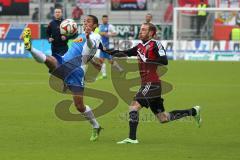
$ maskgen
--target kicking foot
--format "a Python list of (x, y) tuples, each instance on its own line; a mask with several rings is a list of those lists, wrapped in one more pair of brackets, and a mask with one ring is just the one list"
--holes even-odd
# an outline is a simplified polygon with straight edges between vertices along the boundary
[(31, 32), (30, 28), (25, 28), (23, 31), (23, 35), (22, 36), (24, 43), (24, 45), (26, 50), (31, 50)]

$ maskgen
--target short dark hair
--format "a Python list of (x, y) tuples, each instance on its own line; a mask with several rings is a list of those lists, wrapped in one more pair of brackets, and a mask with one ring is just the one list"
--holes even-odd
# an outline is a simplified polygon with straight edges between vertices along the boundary
[(154, 16), (150, 13), (145, 14), (148, 15), (152, 17)]
[(108, 15), (103, 15), (102, 18), (108, 18)]
[(57, 9), (61, 10), (62, 13), (63, 11), (64, 10), (60, 7), (56, 7), (55, 6), (54, 11)]
[(157, 29), (155, 25), (151, 23), (143, 23), (143, 25), (148, 25), (149, 27), (149, 31), (153, 31), (153, 35), (152, 36), (154, 37), (156, 35)]
[(98, 26), (98, 18), (96, 16), (92, 15), (88, 15), (89, 18), (90, 16), (93, 20), (94, 24), (97, 24)]

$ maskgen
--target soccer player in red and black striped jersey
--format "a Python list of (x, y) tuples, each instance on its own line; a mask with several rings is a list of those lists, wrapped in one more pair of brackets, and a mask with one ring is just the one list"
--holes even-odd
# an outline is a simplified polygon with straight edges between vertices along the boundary
[(157, 69), (159, 65), (167, 65), (168, 61), (165, 50), (161, 43), (153, 39), (156, 33), (156, 28), (153, 24), (149, 23), (144, 23), (141, 27), (139, 35), (139, 39), (143, 41), (136, 46), (130, 49), (125, 51), (113, 50), (108, 50), (105, 48), (101, 48), (105, 52), (109, 54), (117, 57), (132, 56), (137, 56), (138, 60), (139, 70), (141, 78), (141, 87), (135, 96), (130, 106), (129, 117), (129, 129), (130, 127), (129, 137), (117, 143), (120, 144), (130, 143), (134, 144), (138, 143), (136, 136), (137, 129), (139, 118), (139, 112), (142, 107), (150, 108), (151, 110), (159, 120), (162, 124), (168, 122), (188, 116), (193, 116), (199, 126), (201, 122), (200, 111), (200, 107), (196, 106), (192, 108), (184, 110), (175, 110), (170, 112), (166, 112), (164, 108), (163, 102), (163, 98), (161, 96), (161, 82), (159, 77), (157, 73)]

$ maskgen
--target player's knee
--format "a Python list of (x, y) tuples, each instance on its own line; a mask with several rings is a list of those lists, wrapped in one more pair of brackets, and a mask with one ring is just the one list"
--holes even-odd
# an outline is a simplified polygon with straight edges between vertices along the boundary
[(49, 69), (51, 71), (55, 70), (57, 67), (57, 63), (58, 63), (56, 59), (57, 58), (55, 58), (51, 56), (47, 56), (46, 62), (45, 63)]
[(164, 118), (160, 118), (159, 121), (159, 122), (163, 124), (163, 123), (167, 123), (168, 121), (168, 120)]
[(46, 61), (46, 62), (53, 63), (57, 63), (57, 60), (52, 56), (47, 56)]
[(169, 118), (168, 113), (164, 112), (165, 113), (159, 113), (158, 118), (160, 123), (165, 123), (169, 122)]
[(141, 109), (141, 105), (136, 101), (133, 101), (129, 107), (129, 111), (139, 111)]
[(130, 107), (129, 105), (129, 112), (133, 111), (137, 111), (137, 108), (136, 107), (131, 105)]

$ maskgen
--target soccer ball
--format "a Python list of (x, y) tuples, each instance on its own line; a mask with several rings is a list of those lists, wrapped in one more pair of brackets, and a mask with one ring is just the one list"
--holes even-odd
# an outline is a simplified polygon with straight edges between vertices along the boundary
[(71, 36), (77, 33), (78, 29), (77, 27), (77, 23), (72, 19), (66, 19), (62, 21), (60, 25), (60, 33), (63, 35), (67, 36)]

